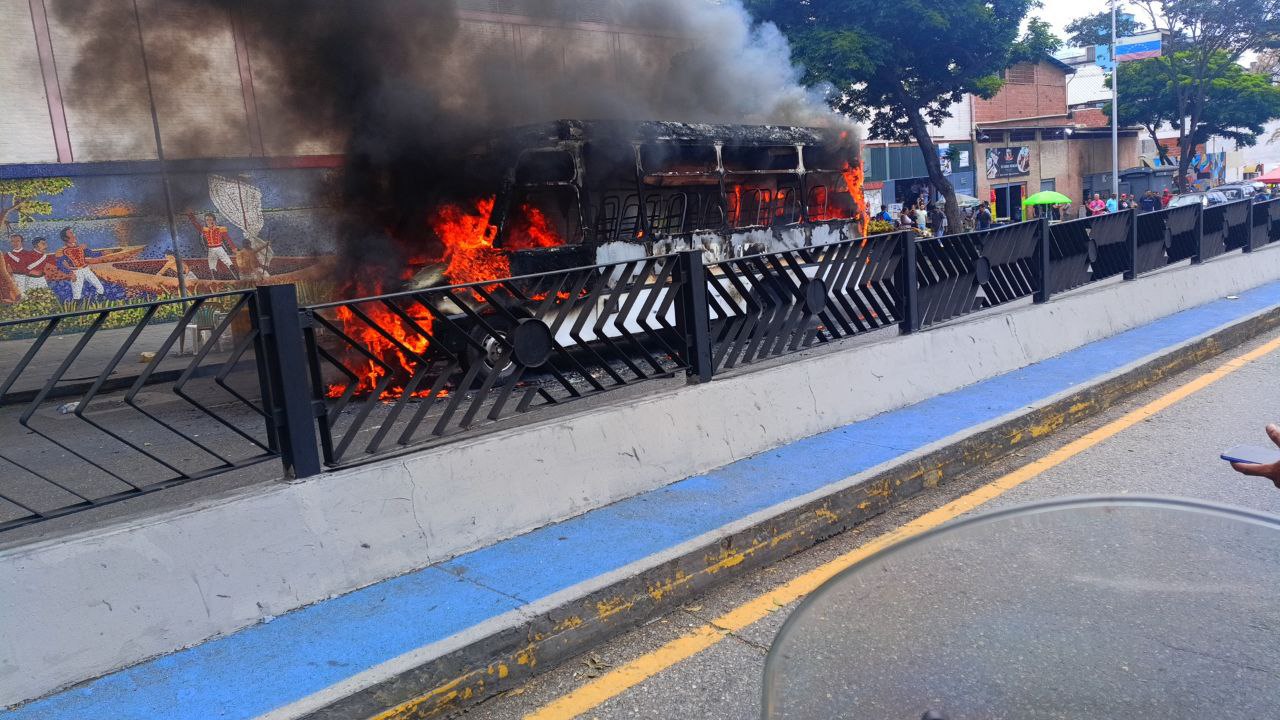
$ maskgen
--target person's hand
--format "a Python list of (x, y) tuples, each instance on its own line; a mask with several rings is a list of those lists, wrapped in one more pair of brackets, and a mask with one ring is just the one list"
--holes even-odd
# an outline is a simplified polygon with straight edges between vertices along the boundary
[[(1238, 472), (1245, 475), (1270, 479), (1280, 489), (1280, 462), (1267, 465), (1240, 463), (1232, 463), (1232, 467)], [(1280, 448), (1280, 426), (1272, 424), (1267, 426), (1266, 431), (1271, 440)]]

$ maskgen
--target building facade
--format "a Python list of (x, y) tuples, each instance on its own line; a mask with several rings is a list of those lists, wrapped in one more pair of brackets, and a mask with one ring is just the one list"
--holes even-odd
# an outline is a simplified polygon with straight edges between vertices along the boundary
[[(1111, 170), (1111, 136), (1107, 116), (1093, 107), (1074, 111), (1068, 105), (1068, 81), (1075, 71), (1071, 66), (1048, 56), (1038, 63), (1022, 63), (1007, 70), (1003, 87), (992, 99), (974, 99), (975, 148), (978, 157), (977, 196), (992, 201), (997, 218), (1021, 219), (1021, 200), (1043, 190), (1054, 190), (1071, 198), (1077, 212), (1093, 189), (1084, 178)], [(1138, 164), (1138, 131), (1124, 128), (1120, 133), (1119, 158), (1122, 170)]]

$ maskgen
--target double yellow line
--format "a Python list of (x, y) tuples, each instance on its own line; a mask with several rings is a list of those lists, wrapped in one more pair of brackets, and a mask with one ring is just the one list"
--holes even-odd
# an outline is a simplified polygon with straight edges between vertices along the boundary
[(1075, 440), (1045, 456), (883, 535), (843, 555), (735, 608), (704, 625), (595, 679), (525, 716), (525, 720), (560, 720), (577, 717), (676, 664), (717, 644), (730, 633), (742, 631), (778, 609), (808, 595), (837, 574), (875, 553), (906, 539), (937, 527), (992, 500), (1213, 384), (1251, 363), (1280, 348), (1280, 337), (1243, 354), (1198, 377), (1155, 400)]

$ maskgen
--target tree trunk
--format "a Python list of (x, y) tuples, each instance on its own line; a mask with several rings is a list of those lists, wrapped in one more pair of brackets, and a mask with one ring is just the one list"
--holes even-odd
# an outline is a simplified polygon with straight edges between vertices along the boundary
[(1190, 166), (1191, 159), (1194, 151), (1194, 146), (1190, 148), (1186, 147), (1188, 139), (1184, 128), (1179, 128), (1179, 142), (1180, 156), (1179, 160), (1178, 173), (1175, 179), (1175, 183), (1178, 188), (1180, 193), (1184, 193), (1188, 191), (1188, 184), (1186, 179)]
[(1183, 119), (1184, 124), (1179, 127), (1179, 144), (1180, 150), (1179, 173), (1178, 181), (1180, 190), (1185, 193), (1188, 189), (1186, 180), (1190, 167), (1190, 163), (1198, 145), (1198, 130), (1201, 114), (1197, 108), (1201, 106), (1200, 104), (1192, 103), (1192, 111), (1189, 116), (1190, 124), (1190, 131), (1187, 130), (1187, 117)]
[[(8, 264), (0, 257), (0, 302), (9, 303), (17, 302), (20, 298), (16, 281), (8, 271)], [(11, 228), (9, 217), (16, 208), (16, 205), (0, 211), (0, 234), (4, 235), (0, 238), (0, 242), (5, 243), (4, 247), (7, 251), (8, 236)]]
[(927, 124), (919, 113), (913, 110), (906, 113), (912, 133), (923, 154), (930, 181), (946, 200), (945, 209), (949, 234), (957, 234), (963, 231), (962, 214), (957, 201), (954, 187), (950, 181), (943, 173), (936, 145), (929, 136)]

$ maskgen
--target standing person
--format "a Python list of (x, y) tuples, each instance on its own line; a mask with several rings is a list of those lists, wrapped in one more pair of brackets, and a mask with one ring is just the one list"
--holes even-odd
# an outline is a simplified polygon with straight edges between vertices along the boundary
[(16, 234), (10, 234), (11, 248), (5, 253), (4, 260), (7, 269), (15, 284), (19, 300), (25, 297), (29, 288), (27, 280), (26, 267), (31, 258), (32, 253), (26, 250), (23, 236)]
[(1100, 194), (1094, 193), (1092, 200), (1088, 203), (1087, 207), (1090, 214), (1095, 216), (1104, 214), (1106, 211), (1106, 204), (1102, 199)]
[(1120, 211), (1128, 210), (1131, 206), (1128, 194), (1122, 193), (1119, 198), (1118, 209)]
[(1166, 187), (1160, 197), (1160, 200), (1162, 209), (1167, 208), (1173, 197), (1170, 189)]
[(85, 284), (90, 284), (99, 296), (106, 293), (100, 280), (90, 267), (89, 259), (103, 257), (103, 252), (79, 244), (77, 237), (72, 227), (66, 227), (59, 233), (64, 245), (57, 253), (57, 266), (61, 271), (72, 275), (72, 301), (81, 301)]
[(219, 264), (225, 264), (228, 270), (237, 281), (241, 279), (239, 274), (227, 251), (228, 246), (233, 252), (237, 250), (231, 241), (226, 227), (217, 225), (217, 220), (215, 214), (211, 212), (205, 213), (203, 226), (198, 222), (194, 213), (189, 211), (187, 217), (190, 223), (200, 232), (207, 250), (208, 264), (211, 276), (215, 275)]
[(993, 217), (990, 207), (989, 201), (983, 201), (980, 205), (975, 215), (975, 229), (980, 231), (989, 229), (992, 225)]
[(1105, 203), (1105, 213), (1114, 213), (1118, 211), (1118, 201), (1115, 194), (1110, 194)]
[(48, 250), (48, 240), (43, 237), (36, 237), (33, 242), (34, 249), (25, 269), (27, 288), (28, 292), (40, 289), (49, 291), (48, 274), (51, 267), (56, 270), (53, 257)]
[(926, 232), (928, 225), (928, 213), (923, 195), (917, 201), (914, 213), (914, 219), (915, 225), (922, 233)]
[(914, 220), (914, 216), (910, 209), (904, 205), (899, 214), (898, 223), (900, 229), (909, 229), (914, 228), (915, 224)]
[(1139, 206), (1140, 212), (1147, 213), (1156, 212), (1162, 208), (1160, 199), (1153, 190), (1148, 190), (1144, 195)]
[(946, 219), (945, 215), (935, 203), (930, 203), (927, 208), (928, 221), (934, 237), (940, 237), (944, 236)]
[(882, 205), (880, 213), (874, 217), (875, 219), (890, 223), (891, 223), (895, 220), (890, 212), (887, 205)]

